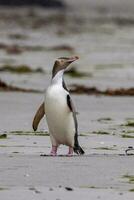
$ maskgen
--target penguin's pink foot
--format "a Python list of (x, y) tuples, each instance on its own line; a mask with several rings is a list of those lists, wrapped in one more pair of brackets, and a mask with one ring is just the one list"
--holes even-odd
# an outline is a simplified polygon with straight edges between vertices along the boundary
[(52, 148), (50, 154), (52, 156), (56, 156), (57, 155), (57, 151), (58, 147), (56, 146), (52, 146)]
[(69, 147), (69, 150), (67, 156), (73, 156), (73, 151), (74, 151), (72, 147)]

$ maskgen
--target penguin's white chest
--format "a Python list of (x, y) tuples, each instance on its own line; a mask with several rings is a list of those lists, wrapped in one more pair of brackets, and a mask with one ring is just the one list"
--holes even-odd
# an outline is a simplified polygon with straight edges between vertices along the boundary
[(45, 99), (45, 106), (46, 118), (50, 134), (57, 143), (58, 144), (63, 144), (74, 147), (74, 142), (75, 128), (74, 121), (72, 113), (69, 108), (67, 104), (67, 98), (66, 98), (68, 93), (63, 87), (58, 85), (59, 84), (56, 84), (49, 87), (46, 92)]

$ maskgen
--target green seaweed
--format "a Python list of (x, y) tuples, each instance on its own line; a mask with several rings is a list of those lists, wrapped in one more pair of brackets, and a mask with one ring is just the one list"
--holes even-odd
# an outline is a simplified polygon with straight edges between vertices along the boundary
[(0, 71), (3, 72), (8, 72), (20, 74), (29, 73), (44, 73), (44, 70), (42, 68), (32, 69), (28, 66), (26, 65), (20, 65), (16, 66), (10, 65), (5, 65), (1, 67), (0, 66)]
[(49, 136), (49, 133), (47, 132), (39, 131), (33, 132), (35, 131), (11, 131), (10, 134), (21, 136), (26, 135), (32, 136), (30, 135), (35, 136)]
[(90, 76), (91, 78), (91, 74), (84, 72), (77, 71), (75, 67), (72, 67), (68, 72), (67, 70), (65, 74), (73, 78), (78, 78), (89, 77)]
[(8, 188), (0, 187), (0, 191), (7, 190), (8, 190)]
[(133, 134), (134, 132), (134, 130), (123, 130), (122, 132), (126, 134), (131, 133)]
[(88, 136), (90, 134), (86, 133), (80, 133), (79, 136)]
[(122, 64), (118, 63), (114, 64), (97, 64), (95, 67), (95, 69), (102, 69), (100, 70), (105, 69), (118, 68), (123, 68), (124, 66)]
[(134, 192), (134, 188), (133, 188), (128, 191), (130, 192)]
[(102, 122), (100, 121), (111, 121), (113, 120), (109, 117), (105, 118), (100, 118), (96, 121)]
[(134, 138), (134, 136), (132, 135), (124, 134), (120, 136), (123, 138)]
[(111, 133), (104, 131), (94, 131), (91, 133), (95, 134), (102, 135), (109, 135)]
[(126, 174), (127, 175), (123, 175), (122, 178), (127, 179), (128, 179), (128, 183), (133, 184), (134, 184), (134, 175), (130, 175)]
[(0, 137), (0, 139), (6, 139), (7, 138), (7, 134), (1, 134)]
[(0, 148), (3, 147), (1, 148), (5, 147), (9, 147), (6, 145), (0, 145)]
[(134, 127), (134, 121), (129, 121), (124, 125), (126, 126), (130, 126)]

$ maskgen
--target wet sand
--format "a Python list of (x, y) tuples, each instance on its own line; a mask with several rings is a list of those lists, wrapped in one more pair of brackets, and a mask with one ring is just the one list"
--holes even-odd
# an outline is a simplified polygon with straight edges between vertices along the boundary
[[(47, 127), (44, 119), (40, 125), (36, 136), (31, 127), (32, 119), (38, 105), (43, 99), (43, 94), (32, 94), (1, 92), (0, 95), (0, 110), (4, 114), (0, 115), (1, 129), (1, 134), (3, 133), (7, 134), (7, 138), (0, 140), (0, 194), (3, 200), (12, 199), (17, 199), (19, 194), (21, 199), (27, 198), (32, 199), (71, 199), (78, 198), (86, 199), (92, 197), (92, 199), (96, 199), (100, 198), (107, 199), (133, 199), (133, 192), (128, 192), (134, 187), (133, 182), (129, 182), (129, 178), (124, 178), (125, 175), (133, 176), (134, 172), (133, 164), (134, 165), (133, 156), (126, 156), (125, 151), (128, 146), (133, 146), (133, 138), (122, 138), (123, 133), (132, 131), (129, 135), (133, 136), (134, 132), (133, 127), (127, 127), (126, 125), (127, 119), (133, 117), (133, 98), (127, 97), (123, 98), (117, 97), (110, 97), (80, 96), (71, 96), (77, 106), (79, 127), (79, 140), (86, 153), (84, 156), (80, 156), (66, 157), (67, 149), (65, 146), (60, 146), (57, 157), (43, 156), (39, 156), (42, 154), (50, 155), (49, 154), (51, 148), (49, 136), (45, 135)], [(69, 191), (64, 187), (69, 187), (71, 191)]]

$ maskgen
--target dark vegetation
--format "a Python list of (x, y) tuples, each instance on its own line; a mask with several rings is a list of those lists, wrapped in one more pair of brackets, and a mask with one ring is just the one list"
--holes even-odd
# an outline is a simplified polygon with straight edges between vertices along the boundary
[[(75, 84), (70, 86), (70, 92), (75, 94), (79, 94), (94, 95), (98, 95), (115, 96), (134, 96), (134, 88), (126, 89), (120, 88), (122, 89), (108, 89), (104, 91), (101, 91), (99, 90), (95, 87), (89, 87), (77, 85), (76, 86)], [(4, 82), (1, 79), (0, 82), (0, 91), (12, 91), (29, 92), (38, 93), (42, 93), (43, 91), (31, 89), (25, 89), (14, 86), (9, 85)], [(133, 123), (132, 123), (130, 124), (129, 125), (129, 126), (133, 126)]]
[(1, 67), (0, 68), (0, 72), (8, 72), (21, 74), (28, 73), (44, 73), (44, 70), (40, 68), (34, 69), (33, 69), (26, 65), (20, 65), (16, 66), (10, 65), (5, 65)]
[(90, 87), (82, 85), (73, 84), (72, 86), (71, 84), (70, 91), (71, 93), (80, 94), (95, 95), (100, 95), (115, 96), (134, 96), (134, 88), (130, 88), (126, 89), (125, 88), (113, 89), (107, 89), (104, 91), (102, 91), (98, 89), (95, 87)]
[(35, 93), (39, 93), (42, 92), (37, 90), (31, 89), (25, 89), (10, 85), (6, 84), (6, 83), (0, 80), (0, 91), (10, 91), (23, 92), (30, 92)]
[(122, 138), (134, 138), (134, 135), (123, 134), (122, 136), (121, 134)]
[(39, 51), (67, 51), (71, 53), (74, 53), (74, 48), (69, 45), (64, 44), (62, 45), (53, 46), (49, 47), (39, 46), (22, 46), (15, 44), (10, 45), (2, 43), (0, 43), (0, 50), (4, 50), (7, 52), (5, 53), (12, 54), (20, 54), (26, 51), (30, 51), (28, 52), (33, 51), (31, 52), (36, 51), (34, 52)]
[(78, 78), (89, 77), (93, 76), (90, 74), (85, 72), (81, 72), (77, 71), (75, 67), (73, 67), (68, 71), (66, 71), (66, 75), (67, 75), (73, 78)]
[(7, 138), (7, 134), (0, 134), (0, 139), (6, 139)]
[(65, 5), (63, 1), (57, 0), (0, 0), (0, 5), (9, 6), (40, 6), (50, 8), (61, 8), (65, 7)]
[(129, 126), (134, 127), (134, 121), (128, 121), (125, 125), (125, 126)]
[(95, 134), (102, 135), (109, 135), (111, 133), (104, 131), (94, 131), (91, 133)]

